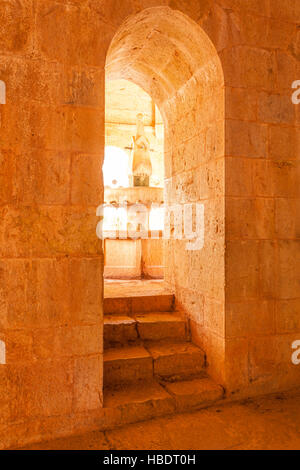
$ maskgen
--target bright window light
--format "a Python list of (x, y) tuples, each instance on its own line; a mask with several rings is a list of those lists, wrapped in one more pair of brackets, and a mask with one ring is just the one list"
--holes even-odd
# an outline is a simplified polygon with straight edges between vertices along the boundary
[(149, 219), (149, 227), (151, 231), (163, 231), (164, 229), (164, 206), (160, 207), (152, 208), (150, 212)]
[(126, 152), (120, 148), (112, 146), (105, 146), (105, 157), (104, 161), (103, 170), (104, 185), (107, 187), (116, 188), (125, 187), (129, 187), (129, 158)]
[(104, 212), (103, 231), (126, 231), (127, 229), (127, 211), (124, 207), (120, 207), (108, 206), (104, 208)]

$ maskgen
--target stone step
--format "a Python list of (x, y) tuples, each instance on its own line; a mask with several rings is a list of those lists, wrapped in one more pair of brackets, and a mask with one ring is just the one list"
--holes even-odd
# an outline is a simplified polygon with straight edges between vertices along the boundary
[(104, 381), (105, 387), (122, 384), (127, 384), (152, 379), (154, 375), (159, 378), (171, 380), (192, 377), (203, 373), (205, 366), (205, 355), (202, 350), (190, 343), (186, 342), (182, 343), (158, 342), (159, 343), (150, 342), (144, 346), (133, 346), (107, 349), (104, 353)]
[(137, 323), (137, 328), (139, 336), (143, 341), (157, 341), (169, 339), (172, 340), (179, 340), (183, 341), (186, 340), (187, 334), (187, 327), (185, 319), (176, 312), (172, 313), (164, 312), (155, 312), (157, 313), (140, 314), (136, 315), (135, 319)]
[(153, 359), (147, 350), (141, 346), (132, 346), (128, 347), (116, 348), (109, 349), (104, 352), (104, 384), (106, 388), (113, 385), (135, 383), (142, 380), (151, 380), (153, 376)]
[(158, 341), (167, 339), (176, 341), (184, 341), (187, 337), (187, 326), (185, 321), (178, 313), (162, 312), (146, 313), (133, 315), (133, 317), (122, 315), (105, 315), (104, 320), (104, 347), (107, 349), (116, 346), (124, 345), (140, 341)]
[(118, 412), (122, 419), (122, 424), (126, 424), (143, 421), (175, 413), (175, 399), (159, 384), (152, 379), (151, 381), (134, 384), (125, 385), (121, 388), (117, 389), (105, 389), (104, 394), (104, 406), (106, 416), (110, 416), (115, 417)]
[(105, 413), (108, 421), (107, 425), (113, 427), (121, 415), (122, 417), (122, 424), (128, 424), (147, 420), (180, 412), (192, 411), (211, 406), (222, 399), (224, 395), (223, 388), (215, 383), (210, 378), (198, 378), (190, 381), (180, 381), (161, 385), (154, 380), (137, 385), (127, 385), (118, 389), (106, 389), (104, 395), (104, 403)]
[(196, 378), (191, 380), (171, 382), (172, 383), (165, 382), (164, 386), (167, 392), (175, 398), (176, 404), (176, 409), (178, 412), (182, 412), (194, 410), (207, 406), (223, 398), (225, 392), (222, 386), (218, 385), (212, 380), (206, 377)]
[(124, 346), (127, 344), (133, 343), (138, 341), (138, 337), (137, 326), (135, 319), (124, 315), (105, 315), (104, 318), (104, 350), (114, 347)]
[(178, 343), (158, 342), (158, 343), (147, 344), (147, 348), (154, 362), (154, 376), (165, 379), (172, 380), (179, 380), (203, 374), (206, 363), (206, 357), (204, 352), (198, 347), (188, 342)]
[(158, 294), (148, 296), (139, 295), (124, 297), (104, 297), (104, 314), (115, 314), (131, 316), (134, 314), (152, 312), (169, 312), (173, 311), (174, 307), (174, 294)]

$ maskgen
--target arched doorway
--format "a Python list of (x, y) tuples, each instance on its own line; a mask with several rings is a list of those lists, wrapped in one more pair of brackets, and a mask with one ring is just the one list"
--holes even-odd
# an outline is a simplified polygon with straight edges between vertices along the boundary
[(171, 217), (170, 237), (165, 242), (165, 280), (175, 293), (177, 304), (183, 309), (190, 322), (193, 340), (208, 353), (210, 370), (222, 382), (224, 369), (219, 352), (224, 349), (224, 302), (225, 264), (224, 260), (225, 238), (224, 229), (225, 207), (224, 122), (224, 80), (222, 68), (216, 49), (204, 31), (193, 21), (183, 14), (168, 7), (153, 7), (127, 18), (116, 33), (108, 51), (106, 63), (106, 80), (129, 80), (144, 89), (153, 99), (158, 106), (163, 117), (165, 132), (164, 162), (165, 166), (165, 204), (180, 213), (180, 218), (193, 229), (196, 224), (197, 205), (205, 212), (203, 243), (189, 244), (183, 227), (179, 235), (175, 217)]
[[(105, 204), (103, 225), (104, 253), (104, 276), (106, 285), (124, 281), (143, 280), (145, 286), (147, 280), (160, 280), (164, 278), (163, 255), (163, 232), (164, 218), (163, 214), (164, 182), (164, 132), (162, 118), (158, 109), (150, 96), (141, 88), (130, 81), (124, 80), (112, 80), (106, 79), (105, 138), (105, 156), (103, 168), (104, 186), (104, 200)], [(141, 157), (147, 160), (149, 167), (141, 163)], [(143, 230), (139, 229), (139, 224), (143, 224)], [(142, 176), (145, 170), (149, 175)], [(155, 231), (155, 238), (150, 235)], [(136, 229), (137, 234), (132, 232)]]

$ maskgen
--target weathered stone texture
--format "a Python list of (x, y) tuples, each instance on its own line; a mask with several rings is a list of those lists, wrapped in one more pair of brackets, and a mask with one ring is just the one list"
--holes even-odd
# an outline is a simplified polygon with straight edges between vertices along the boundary
[[(104, 67), (107, 58), (107, 77), (129, 79), (146, 90), (160, 106), (166, 130), (166, 167), (167, 201), (204, 203), (206, 212), (206, 244), (201, 253), (186, 252), (184, 242), (172, 241), (166, 245), (167, 279), (175, 286), (177, 299), (190, 320), (193, 338), (207, 353), (210, 372), (232, 393), (254, 394), (292, 387), (299, 384), (300, 369), (291, 363), (291, 343), (299, 338), (300, 248), (298, 215), (299, 187), (299, 131), (300, 107), (291, 103), (291, 83), (300, 78), (299, 2), (294, 0), (147, 1), (79, 0), (14, 0), (0, 4), (0, 78), (6, 82), (8, 104), (0, 105), (1, 126), (0, 131), (0, 336), (8, 343), (8, 364), (0, 366), (0, 447), (15, 446), (41, 439), (99, 427), (107, 413), (102, 408), (102, 281), (103, 262), (100, 243), (95, 234), (96, 225), (95, 208), (103, 197), (102, 184), (94, 179), (102, 164), (104, 141)], [(121, 414), (116, 412), (112, 418), (119, 424)]]

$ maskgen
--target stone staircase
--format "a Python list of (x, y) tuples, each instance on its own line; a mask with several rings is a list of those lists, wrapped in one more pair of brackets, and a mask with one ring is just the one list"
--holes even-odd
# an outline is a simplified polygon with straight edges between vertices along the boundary
[(159, 294), (150, 296), (138, 295), (130, 297), (104, 298), (104, 406), (107, 412), (114, 412), (115, 421), (125, 424), (146, 420), (165, 415), (205, 408), (221, 400), (224, 394), (223, 388), (212, 381), (205, 372), (206, 360), (204, 352), (190, 342), (188, 324), (180, 313), (174, 310), (174, 296), (169, 294)]

